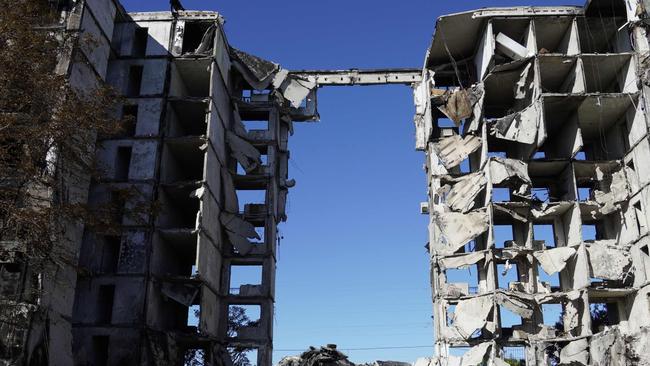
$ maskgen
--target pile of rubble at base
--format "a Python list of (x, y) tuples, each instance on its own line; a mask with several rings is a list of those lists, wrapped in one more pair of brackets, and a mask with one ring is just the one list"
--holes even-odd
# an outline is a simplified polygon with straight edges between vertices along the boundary
[(356, 365), (347, 359), (348, 357), (337, 349), (337, 345), (333, 344), (329, 344), (319, 349), (311, 347), (299, 356), (289, 356), (284, 358), (279, 362), (278, 366), (412, 366), (408, 363), (391, 361), (376, 361), (373, 363)]

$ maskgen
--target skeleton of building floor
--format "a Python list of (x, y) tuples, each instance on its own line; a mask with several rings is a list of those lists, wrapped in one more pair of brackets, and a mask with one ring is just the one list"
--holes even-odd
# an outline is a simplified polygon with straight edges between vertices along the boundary
[[(628, 352), (638, 352), (646, 347), (650, 313), (648, 302), (650, 266), (648, 254), (648, 222), (650, 206), (646, 199), (650, 177), (646, 162), (650, 159), (647, 106), (648, 88), (643, 79), (648, 45), (643, 16), (636, 2), (598, 1), (591, 1), (586, 8), (570, 7), (488, 9), (440, 17), (424, 70), (423, 81), (415, 90), (417, 148), (426, 152), (429, 199), (422, 207), (431, 217), (429, 244), (437, 357), (427, 362), (468, 365), (487, 360), (500, 364), (518, 348), (525, 348), (520, 357), (528, 364), (547, 364), (550, 353), (547, 348), (559, 345), (561, 362), (610, 362), (626, 359), (621, 333), (631, 338)], [(608, 311), (605, 333), (591, 327), (590, 304), (606, 304)], [(544, 318), (543, 307), (562, 304), (562, 330)], [(534, 237), (535, 226), (544, 224), (551, 225), (554, 239), (545, 242)], [(512, 237), (506, 243), (494, 241), (498, 224), (512, 229)], [(469, 281), (456, 283), (446, 277), (458, 269), (467, 270)], [(559, 286), (552, 286), (539, 278), (542, 271), (559, 275)], [(506, 271), (516, 271), (517, 282), (506, 283), (499, 279)], [(520, 325), (502, 326), (502, 314), (509, 312), (509, 319), (521, 319)], [(582, 230), (595, 229), (595, 240), (584, 240)], [(462, 357), (451, 349), (457, 347), (473, 347)], [(541, 187), (551, 199), (531, 197)]]

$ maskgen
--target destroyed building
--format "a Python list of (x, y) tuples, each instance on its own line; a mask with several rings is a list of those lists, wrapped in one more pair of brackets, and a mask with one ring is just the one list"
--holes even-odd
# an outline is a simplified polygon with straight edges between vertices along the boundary
[(507, 360), (529, 365), (566, 364), (593, 365), (650, 365), (650, 266), (648, 224), (650, 217), (649, 127), (648, 36), (648, 2), (632, 0), (591, 0), (583, 7), (532, 7), (490, 8), (439, 17), (423, 71), (423, 81), (415, 87), (417, 149), (426, 152), (425, 170), (428, 178), (428, 202), (422, 204), (422, 212), (430, 214), (429, 245), (435, 328), (435, 358), (420, 360), (421, 365), (505, 365)]
[[(91, 37), (95, 45), (61, 55), (59, 72), (83, 92), (102, 79), (123, 94), (126, 102), (119, 107), (118, 116), (132, 116), (120, 135), (99, 136), (96, 157), (105, 174), (87, 187), (72, 187), (78, 200), (94, 205), (109, 204), (118, 208), (115, 220), (120, 223), (119, 234), (80, 228), (64, 249), (79, 261), (60, 265), (50, 282), (25, 284), (28, 268), (11, 263), (20, 257), (20, 248), (3, 243), (2, 269), (3, 309), (13, 308), (10, 318), (24, 320), (19, 324), (1, 323), (0, 364), (103, 365), (181, 365), (192, 357), (206, 365), (231, 365), (228, 348), (246, 349), (252, 363), (270, 366), (272, 349), (277, 226), (286, 219), (285, 208), (288, 189), (295, 184), (288, 176), (288, 141), (293, 121), (315, 120), (315, 83), (291, 75), (278, 65), (231, 48), (223, 31), (223, 19), (218, 13), (202, 11), (127, 13), (117, 1), (61, 1), (61, 28)], [(249, 321), (233, 331), (227, 314), (235, 306), (245, 309)], [(237, 283), (241, 269), (257, 275), (256, 283)], [(35, 285), (44, 294), (34, 302), (25, 299)], [(133, 211), (136, 206), (158, 206), (157, 211)]]
[[(419, 360), (417, 366), (499, 364), (515, 359), (526, 364), (650, 365), (650, 260), (648, 230), (650, 215), (650, 117), (646, 112), (650, 90), (646, 1), (637, 0), (591, 0), (583, 7), (529, 7), (484, 9), (439, 17), (423, 70), (290, 71), (230, 46), (219, 13), (198, 11), (127, 13), (116, 0), (60, 1), (65, 30), (91, 35), (97, 45), (63, 56), (58, 70), (82, 91), (101, 78), (127, 98), (117, 114), (132, 117), (120, 136), (100, 136), (96, 156), (105, 169), (103, 178), (71, 191), (79, 201), (120, 207), (121, 234), (76, 228), (65, 246), (79, 262), (61, 264), (54, 279), (35, 284), (27, 281), (29, 269), (20, 262), (21, 246), (2, 242), (2, 305), (17, 322), (1, 324), (0, 363), (70, 365), (181, 365), (188, 355), (197, 355), (205, 365), (230, 365), (229, 348), (251, 349), (258, 365), (271, 365), (277, 228), (286, 218), (285, 206), (289, 188), (296, 184), (288, 175), (289, 143), (293, 122), (317, 120), (316, 93), (318, 86), (404, 84), (414, 86), (416, 148), (425, 152), (429, 200), (420, 209), (430, 215), (429, 244), (435, 330), (434, 358)], [(252, 321), (233, 332), (227, 319), (231, 307), (244, 307)], [(258, 275), (257, 283), (239, 283), (235, 277), (244, 270)], [(158, 205), (158, 211), (131, 215), (131, 207)], [(29, 286), (41, 286), (39, 301), (28, 301)]]

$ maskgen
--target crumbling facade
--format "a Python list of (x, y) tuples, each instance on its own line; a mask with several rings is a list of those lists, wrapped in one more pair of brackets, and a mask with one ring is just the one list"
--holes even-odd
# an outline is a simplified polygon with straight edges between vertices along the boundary
[[(77, 364), (112, 365), (131, 364), (131, 359), (147, 365), (177, 365), (192, 358), (204, 364), (231, 364), (228, 348), (246, 348), (252, 361), (263, 366), (271, 363), (272, 347), (277, 226), (286, 219), (285, 206), (288, 189), (295, 183), (288, 178), (288, 142), (293, 120), (315, 119), (314, 84), (294, 77), (278, 66), (230, 47), (223, 32), (223, 19), (215, 12), (120, 13), (118, 8), (110, 37), (113, 56), (108, 64), (107, 81), (128, 98), (121, 114), (133, 116), (135, 123), (122, 135), (100, 140), (97, 157), (106, 169), (105, 179), (92, 185), (89, 199), (124, 207), (122, 236), (87, 231), (80, 252), (80, 266), (87, 271), (78, 278), (74, 314), (74, 357)], [(234, 329), (227, 316), (234, 305), (244, 309), (250, 321)], [(130, 207), (157, 205), (155, 212), (129, 216)], [(236, 277), (241, 269), (255, 274), (256, 279), (242, 284)]]
[(425, 152), (429, 201), (421, 209), (430, 216), (429, 243), (436, 340), (434, 358), (420, 361), (424, 365), (451, 365), (505, 364), (506, 360), (532, 365), (561, 364), (599, 365), (650, 364), (648, 356), (650, 321), (650, 265), (648, 230), (650, 215), (648, 162), (650, 158), (647, 63), (648, 46), (646, 2), (631, 0), (590, 0), (585, 7), (533, 7), (484, 9), (439, 17), (423, 71), (423, 81), (415, 87), (417, 148)]
[[(315, 83), (292, 75), (278, 65), (234, 49), (227, 43), (221, 16), (215, 12), (191, 11), (128, 14), (117, 1), (70, 2), (63, 6), (62, 25), (93, 40), (93, 45), (74, 58), (62, 54), (61, 70), (82, 92), (103, 79), (126, 97), (116, 114), (126, 122), (119, 134), (98, 137), (96, 156), (103, 175), (86, 186), (69, 187), (80, 203), (111, 208), (119, 227), (107, 227), (105, 231), (79, 227), (71, 232), (71, 240), (59, 245), (79, 263), (65, 263), (52, 280), (42, 284), (42, 294), (31, 303), (17, 304), (16, 317), (30, 317), (40, 307), (47, 307), (46, 320), (27, 319), (25, 329), (2, 323), (2, 348), (9, 357), (2, 364), (102, 365), (135, 365), (232, 364), (229, 349), (243, 350), (254, 365), (271, 365), (272, 350), (276, 252), (279, 224), (286, 220), (285, 206), (288, 190), (296, 183), (288, 177), (288, 141), (293, 121), (316, 120)], [(28, 268), (9, 266), (20, 250), (3, 242), (3, 300), (9, 300), (5, 293), (11, 287), (20, 299)], [(233, 306), (244, 312), (247, 321), (233, 325), (229, 316)]]

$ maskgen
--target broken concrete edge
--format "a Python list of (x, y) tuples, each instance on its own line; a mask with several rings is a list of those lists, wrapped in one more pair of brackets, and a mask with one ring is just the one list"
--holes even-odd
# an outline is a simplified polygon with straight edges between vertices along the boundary
[(283, 99), (289, 102), (291, 108), (300, 108), (303, 103), (310, 93), (319, 86), (315, 81), (292, 74), (287, 70), (280, 67), (280, 65), (249, 54), (231, 47), (230, 51), (232, 56), (234, 65), (251, 87), (259, 91), (271, 89), (279, 92)]

